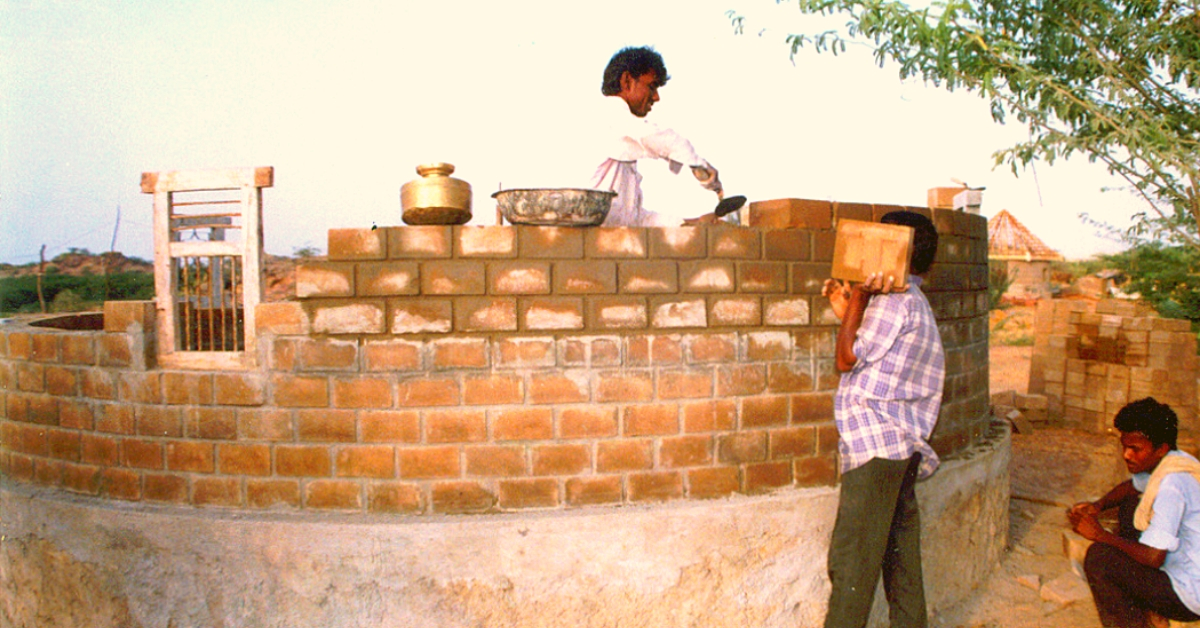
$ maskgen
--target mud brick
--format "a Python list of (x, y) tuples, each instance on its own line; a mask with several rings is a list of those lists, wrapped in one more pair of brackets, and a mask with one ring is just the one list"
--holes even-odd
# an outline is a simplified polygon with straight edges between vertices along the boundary
[(163, 394), (165, 403), (179, 405), (207, 405), (213, 403), (213, 377), (209, 374), (188, 373), (180, 372), (164, 372), (162, 376)]
[(680, 433), (679, 406), (675, 404), (649, 404), (647, 405), (633, 405), (625, 407), (623, 411), (623, 436), (644, 436), (676, 434)]
[(746, 334), (746, 351), (748, 359), (759, 362), (785, 360), (790, 359), (792, 350), (792, 336), (786, 331), (771, 331), (769, 332), (751, 332)]
[[(835, 354), (836, 332), (832, 329), (799, 329), (791, 332), (792, 345), (799, 356), (811, 356), (817, 358), (833, 358)], [(986, 361), (986, 351), (982, 357)]]
[(804, 424), (811, 423), (827, 422), (833, 420), (833, 393), (809, 393), (793, 395), (790, 398), (792, 418), (793, 423), (800, 423)]
[(59, 404), (59, 425), (66, 428), (87, 430), (92, 431), (94, 423), (94, 416), (91, 403), (84, 401), (77, 401), (62, 399)]
[(96, 360), (96, 353), (95, 338), (91, 335), (77, 335), (73, 334), (63, 337), (62, 342), (62, 362), (66, 364), (87, 366), (94, 365)]
[(836, 241), (836, 234), (832, 231), (821, 231), (813, 234), (813, 241), (812, 260), (815, 262), (832, 262)]
[(306, 484), (304, 502), (306, 507), (316, 509), (343, 510), (360, 510), (363, 506), (362, 487), (358, 482), (347, 480), (315, 480)]
[(446, 338), (436, 340), (431, 343), (432, 359), (432, 366), (436, 369), (457, 369), (484, 368), (489, 365), (488, 356), (488, 344), (485, 338)]
[(549, 408), (520, 408), (516, 409), (497, 411), (492, 421), (492, 435), (494, 440), (499, 441), (530, 440), (548, 440), (553, 438), (554, 432), (553, 410)]
[(164, 450), (161, 442), (139, 439), (126, 439), (122, 440), (120, 444), (122, 466), (143, 469), (163, 470), (164, 466)]
[(567, 503), (576, 506), (615, 503), (622, 501), (622, 491), (621, 480), (619, 476), (591, 476), (589, 477), (576, 477), (568, 479), (565, 486), (567, 499)]
[(788, 291), (788, 265), (780, 262), (772, 262), (747, 261), (736, 263), (736, 275), (737, 287), (740, 292), (759, 293), (780, 293)]
[(461, 470), (459, 448), (452, 446), (442, 446), (442, 447), (400, 448), (398, 454), (400, 477), (414, 479), (444, 478), (459, 477)]
[(24, 392), (44, 392), (45, 388), (45, 366), (37, 364), (24, 364), (18, 363), (15, 370), (16, 390)]
[(452, 229), (447, 226), (411, 226), (387, 228), (388, 248), (389, 259), (442, 258), (450, 257), (452, 253)]
[(47, 455), (47, 430), (34, 426), (7, 424), (0, 424), (4, 428), (0, 435), (9, 450), (32, 455), (43, 456)]
[(617, 286), (617, 266), (614, 261), (588, 260), (586, 261), (558, 261), (553, 263), (553, 294), (612, 294), (616, 292)]
[(831, 202), (801, 199), (775, 199), (773, 200), (757, 201), (750, 203), (748, 225), (752, 227), (760, 227), (768, 229), (787, 229), (792, 228), (815, 229), (829, 229), (832, 225), (833, 206)]
[(63, 460), (75, 462), (79, 461), (81, 454), (80, 432), (53, 429), (46, 431), (46, 451), (50, 457)]
[(815, 377), (814, 366), (809, 360), (796, 360), (792, 362), (783, 362), (773, 363), (768, 366), (768, 391), (778, 393), (799, 393), (814, 392)]
[(18, 481), (27, 482), (32, 482), (34, 474), (33, 463), (33, 459), (27, 456), (12, 453), (0, 458), (3, 463), (2, 469), (6, 476), (10, 477)]
[(555, 345), (554, 339), (549, 337), (537, 338), (503, 338), (495, 340), (495, 359), (497, 368), (505, 368), (552, 367), (556, 364)]
[(335, 455), (336, 477), (362, 477), (384, 479), (396, 477), (395, 448), (390, 446), (376, 445), (369, 446), (352, 446), (339, 448)]
[(565, 330), (581, 330), (585, 328), (584, 307), (583, 300), (579, 298), (561, 297), (544, 297), (538, 298), (521, 299), (518, 308), (521, 329), (532, 331)]
[(701, 364), (717, 362), (732, 362), (737, 360), (737, 347), (738, 339), (736, 334), (704, 334), (687, 337), (686, 347), (689, 355), (688, 362)]
[(795, 484), (799, 486), (829, 486), (835, 484), (838, 478), (836, 458), (832, 455), (821, 455), (823, 456), (799, 458), (793, 460), (793, 476)]
[(419, 274), (421, 282), (421, 294), (434, 295), (484, 295), (486, 290), (486, 278), (480, 263), (469, 261), (431, 261), (421, 263)]
[(501, 297), (493, 298), (481, 297), (479, 298), (464, 298), (456, 301), (454, 309), (454, 326), (456, 330), (467, 332), (516, 331), (518, 327), (516, 303), (515, 297)]
[(742, 400), (741, 421), (742, 428), (751, 428), (769, 426), (787, 425), (789, 421), (790, 409), (790, 397), (783, 395), (774, 395), (772, 396), (764, 396), (748, 397)]
[(330, 261), (353, 260), (382, 260), (387, 258), (387, 230), (375, 229), (329, 229), (327, 233), (328, 257)]
[(119, 398), (123, 401), (135, 403), (144, 403), (153, 404), (162, 402), (161, 387), (161, 378), (159, 373), (122, 372), (118, 374), (117, 384)]
[(115, 466), (119, 463), (120, 455), (118, 440), (112, 437), (83, 433), (80, 439), (80, 462), (107, 467)]
[(222, 443), (217, 446), (217, 458), (220, 472), (224, 474), (262, 476), (271, 475), (271, 454), (269, 445), (256, 444)]
[(511, 226), (462, 226), (453, 228), (453, 236), (457, 255), (466, 258), (511, 258), (516, 256), (516, 229)]
[(592, 463), (590, 446), (582, 444), (555, 444), (535, 446), (532, 451), (532, 475), (576, 475), (590, 470)]
[(722, 293), (735, 291), (735, 266), (732, 261), (720, 260), (701, 260), (697, 261), (682, 262), (679, 266), (679, 282), (682, 290), (688, 292), (698, 292), (702, 293), (717, 292)]
[(303, 477), (328, 477), (332, 469), (329, 448), (323, 445), (276, 445), (275, 450), (275, 473), (280, 476)]
[(377, 334), (385, 332), (385, 303), (381, 300), (351, 302), (340, 304), (333, 302), (320, 302), (310, 306), (313, 313), (312, 331), (319, 334)]
[(775, 261), (803, 261), (811, 259), (812, 247), (812, 237), (808, 231), (787, 229), (788, 230), (771, 230), (763, 232), (765, 259)]
[(666, 467), (690, 467), (710, 464), (712, 460), (713, 440), (711, 436), (705, 435), (690, 435), (662, 439), (659, 454), (660, 465)]
[(709, 499), (729, 496), (739, 491), (740, 485), (738, 470), (732, 467), (689, 468), (686, 472), (687, 486), (687, 496), (696, 499)]
[(762, 319), (762, 303), (759, 297), (745, 297), (731, 296), (729, 297), (714, 297), (710, 299), (708, 318), (711, 327), (732, 326), (760, 326)]
[(40, 334), (32, 334), (31, 341), (32, 345), (30, 355), (30, 360), (41, 362), (59, 362), (59, 352), (60, 336), (57, 334)]
[(683, 497), (683, 477), (681, 472), (675, 471), (661, 471), (659, 472), (637, 473), (630, 474), (628, 478), (629, 494), (629, 502), (663, 501)]
[(677, 259), (700, 258), (705, 256), (707, 252), (707, 229), (702, 227), (686, 226), (684, 227), (668, 227), (647, 229), (647, 233), (650, 247), (650, 257), (654, 259)]
[(99, 487), (99, 494), (104, 497), (130, 501), (140, 500), (142, 496), (141, 474), (127, 469), (110, 468), (100, 470)]
[(560, 436), (564, 439), (608, 437), (615, 436), (618, 430), (618, 424), (616, 408), (608, 406), (591, 406), (578, 408), (565, 408), (559, 411)]
[(255, 309), (255, 323), (256, 331), (261, 335), (267, 334), (286, 335), (307, 335), (311, 330), (311, 322), (302, 305), (297, 302), (274, 302), (272, 303), (259, 303)]
[(315, 409), (317, 410), (298, 410), (296, 419), (297, 433), (299, 440), (307, 442), (354, 442), (356, 438), (355, 412), (347, 410)]
[(677, 296), (668, 297), (651, 297), (650, 302), (651, 326), (657, 329), (667, 329), (693, 327), (708, 327), (706, 301), (702, 298), (692, 298)]
[(759, 394), (766, 389), (766, 367), (761, 364), (741, 364), (718, 368), (716, 373), (717, 379), (716, 393), (718, 397), (727, 397)]
[(432, 410), (425, 414), (425, 441), (431, 443), (448, 443), (481, 442), (487, 440), (487, 431), (486, 416), (483, 410), (456, 410)]
[(679, 267), (677, 263), (669, 261), (622, 261), (617, 266), (618, 285), (620, 293), (635, 294), (661, 294), (679, 292)]
[(151, 301), (106, 301), (104, 305), (104, 331), (122, 333), (141, 333), (155, 328), (155, 303)]
[(379, 262), (377, 263), (363, 263), (356, 265), (356, 295), (361, 296), (387, 296), (414, 295), (420, 293), (420, 273), (418, 264), (414, 262)]
[(542, 295), (549, 294), (551, 290), (550, 273), (550, 262), (522, 261), (489, 263), (486, 267), (487, 289), (489, 294), (526, 295)]
[(632, 471), (650, 469), (653, 463), (652, 444), (650, 440), (640, 440), (631, 440), (600, 441), (597, 446), (596, 470), (601, 473)]
[(769, 445), (769, 456), (772, 461), (784, 458), (792, 458), (811, 457), (816, 453), (817, 435), (816, 430), (809, 426), (779, 429), (770, 431), (768, 435)]
[(353, 370), (357, 367), (358, 359), (358, 347), (356, 341), (351, 341), (327, 339), (303, 339), (296, 343), (297, 353), (301, 370), (306, 371), (347, 370)]
[(764, 493), (782, 487), (791, 485), (793, 482), (791, 461), (780, 461), (750, 464), (744, 467), (745, 492), (749, 494)]
[(583, 230), (569, 227), (527, 226), (518, 226), (517, 231), (519, 250), (519, 256), (523, 258), (537, 258), (578, 259), (583, 257)]
[(174, 471), (179, 471), (203, 473), (212, 473), (215, 469), (215, 448), (213, 444), (204, 442), (196, 442), (183, 441), (166, 443), (166, 451), (167, 469)]
[(595, 298), (587, 300), (588, 314), (587, 326), (599, 330), (626, 329), (643, 329), (648, 325), (649, 317), (647, 304), (645, 298), (635, 297), (609, 297), (607, 298)]
[(627, 337), (626, 351), (628, 364), (632, 366), (662, 366), (682, 363), (683, 349), (681, 338), (675, 335), (639, 335)]
[(291, 412), (286, 410), (264, 409), (240, 409), (235, 411), (240, 438), (251, 440), (282, 441), (292, 440), (294, 435), (293, 417)]
[[(99, 493), (100, 467), (74, 464), (67, 464), (64, 468), (63, 487), (71, 491), (91, 495), (95, 495)], [(186, 491), (183, 499), (186, 500)]]
[(126, 334), (105, 334), (99, 337), (99, 353), (97, 362), (100, 366), (111, 367), (128, 367), (133, 365), (134, 354), (133, 347), (133, 338)]
[(300, 484), (297, 480), (277, 479), (247, 479), (246, 484), (247, 505), (256, 508), (269, 508), (278, 506), (299, 507), (301, 502), (300, 495)]
[(376, 341), (364, 341), (362, 347), (363, 367), (369, 371), (410, 371), (420, 369), (422, 364), (421, 343), (404, 340), (380, 340)]
[(332, 389), (332, 406), (336, 408), (384, 408), (392, 406), (392, 385), (390, 380), (382, 378), (360, 377), (358, 378), (335, 378), (331, 379)]
[(414, 443), (419, 442), (421, 437), (419, 414), (415, 411), (385, 411), (364, 412), (359, 416), (360, 441), (366, 443)]
[(466, 481), (459, 482), (444, 482), (435, 484), (432, 489), (432, 508), (434, 512), (450, 514), (487, 512), (496, 506), (496, 496), (479, 483)]
[(589, 400), (589, 378), (586, 371), (573, 371), (532, 373), (529, 377), (528, 402), (535, 404), (560, 403), (581, 403)]
[(723, 463), (732, 464), (739, 464), (767, 460), (767, 432), (755, 430), (723, 435), (718, 436), (718, 460)]
[(397, 405), (403, 407), (452, 406), (460, 404), (458, 383), (453, 377), (427, 377), (427, 378), (403, 380), (399, 382), (397, 392)]
[(463, 400), (466, 405), (475, 405), (517, 404), (522, 402), (524, 398), (523, 380), (520, 376), (510, 375), (487, 375), (474, 377), (465, 377), (463, 381)]
[(686, 371), (661, 371), (658, 378), (658, 397), (665, 400), (670, 399), (682, 399), (711, 397), (714, 389), (712, 369), (694, 369)]
[(72, 397), (77, 395), (79, 388), (78, 383), (77, 370), (58, 366), (47, 366), (45, 370), (45, 390), (48, 394), (61, 397)]
[(166, 406), (137, 405), (135, 409), (135, 427), (137, 435), (178, 438), (183, 435), (182, 409)]
[(466, 474), (472, 476), (497, 477), (508, 477), (526, 475), (525, 451), (523, 446), (488, 446), (467, 447), (465, 451), (466, 467)]
[(320, 377), (302, 377), (287, 375), (274, 375), (271, 379), (271, 383), (275, 405), (283, 407), (327, 407), (329, 403), (328, 382), (326, 378)]
[[(811, 322), (809, 298), (801, 296), (792, 298), (784, 297), (764, 297), (764, 323), (769, 326), (806, 326)], [(817, 324), (825, 324), (825, 321), (818, 318)], [(820, 299), (827, 303), (825, 299)]]
[(7, 335), (7, 353), (9, 357), (15, 360), (29, 360), (32, 354), (32, 335), (26, 332), (14, 332)]
[(623, 227), (600, 227), (585, 230), (584, 236), (586, 253), (588, 258), (646, 258), (648, 249), (647, 229)]
[(389, 318), (391, 322), (389, 328), (392, 334), (446, 333), (453, 329), (452, 306), (450, 300), (424, 297), (419, 299), (394, 299), (388, 301)]
[(323, 297), (349, 297), (354, 295), (354, 277), (355, 265), (350, 263), (318, 262), (297, 264), (295, 271), (295, 288), (297, 298), (303, 299)]
[(413, 484), (394, 482), (369, 484), (367, 488), (367, 507), (370, 512), (398, 514), (415, 514), (421, 512), (424, 507), (423, 495), (419, 487)]
[(720, 225), (713, 225), (707, 229), (709, 255), (714, 258), (756, 260), (762, 258), (762, 239), (760, 230), (745, 229)]

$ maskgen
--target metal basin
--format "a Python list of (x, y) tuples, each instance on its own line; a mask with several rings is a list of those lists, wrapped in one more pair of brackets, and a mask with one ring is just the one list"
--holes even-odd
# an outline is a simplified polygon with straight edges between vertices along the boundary
[(617, 195), (615, 191), (572, 188), (547, 188), (543, 189), (516, 189), (502, 190), (492, 194), (504, 219), (513, 224), (560, 226), (591, 226), (601, 224), (609, 212), (613, 198)]

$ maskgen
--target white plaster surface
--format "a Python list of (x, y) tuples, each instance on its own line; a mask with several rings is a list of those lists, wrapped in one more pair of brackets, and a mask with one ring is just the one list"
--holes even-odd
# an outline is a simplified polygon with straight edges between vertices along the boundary
[[(622, 626), (790, 627), (820, 625), (828, 593), (824, 559), (837, 501), (836, 488), (794, 489), (757, 497), (532, 513), (446, 517), (378, 517), (205, 510), (106, 502), (5, 483), (0, 488), (0, 626), (163, 627), (167, 626), (410, 627), (497, 627)], [(945, 462), (940, 472), (917, 487), (923, 516), (926, 586), (932, 613), (959, 600), (994, 569), (1007, 542), (1009, 440), (1002, 430), (965, 458)], [(872, 625), (886, 625), (886, 609), (878, 598)]]

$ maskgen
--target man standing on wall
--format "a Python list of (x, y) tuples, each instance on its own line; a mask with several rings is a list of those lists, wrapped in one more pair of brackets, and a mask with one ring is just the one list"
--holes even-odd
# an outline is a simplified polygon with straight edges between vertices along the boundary
[(658, 91), (669, 79), (661, 54), (648, 47), (622, 49), (611, 58), (604, 72), (602, 87), (606, 102), (594, 121), (601, 135), (603, 159), (590, 180), (590, 187), (618, 192), (604, 226), (654, 226), (660, 222), (655, 214), (644, 209), (642, 204), (641, 177), (637, 169), (638, 159), (651, 158), (667, 160), (673, 173), (677, 173), (686, 165), (705, 189), (720, 192), (721, 186), (717, 170), (700, 156), (689, 141), (671, 129), (660, 127), (645, 119), (654, 104), (660, 100)]
[(828, 556), (828, 568), (832, 589), (825, 624), (826, 628), (861, 628), (868, 620), (877, 582), (882, 572), (892, 627), (926, 627), (927, 617), (920, 552), (920, 525), (915, 482), (932, 474), (940, 462), (927, 441), (936, 423), (940, 409), (945, 369), (942, 343), (934, 316), (920, 286), (936, 255), (938, 235), (930, 219), (916, 212), (902, 211), (887, 214), (879, 222), (913, 227), (914, 233), (909, 279), (905, 290), (893, 292), (894, 279), (874, 275), (850, 288), (834, 279), (826, 280), (823, 291), (841, 322), (836, 345), (836, 366), (842, 374), (835, 398), (835, 420), (838, 428), (841, 478), (838, 511)]

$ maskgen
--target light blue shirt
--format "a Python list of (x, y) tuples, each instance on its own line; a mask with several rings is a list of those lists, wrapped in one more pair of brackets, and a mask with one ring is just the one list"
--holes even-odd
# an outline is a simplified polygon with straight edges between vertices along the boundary
[[(1153, 515), (1147, 529), (1141, 534), (1140, 541), (1143, 545), (1167, 551), (1167, 555), (1161, 568), (1169, 576), (1173, 589), (1180, 599), (1192, 612), (1200, 614), (1200, 483), (1188, 473), (1172, 473), (1163, 478), (1153, 505)], [(1138, 473), (1131, 477), (1135, 489), (1144, 492), (1151, 473)], [(1192, 456), (1177, 450), (1173, 450), (1167, 455)]]

